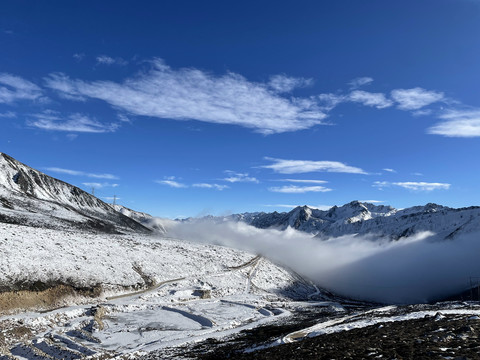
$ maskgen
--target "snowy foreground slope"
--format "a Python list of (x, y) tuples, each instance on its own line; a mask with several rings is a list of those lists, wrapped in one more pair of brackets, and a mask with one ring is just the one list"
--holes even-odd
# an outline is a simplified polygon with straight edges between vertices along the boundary
[[(45, 229), (9, 224), (0, 224), (0, 256), (2, 260), (2, 271), (0, 275), (0, 315), (0, 348), (0, 359), (7, 358), (29, 359), (38, 358), (73, 359), (89, 355), (105, 358), (129, 354), (135, 357), (162, 347), (177, 345), (190, 341), (226, 335), (286, 316), (294, 299), (325, 298), (316, 287), (288, 271), (259, 256), (220, 246), (195, 244), (185, 241), (134, 234), (122, 235), (97, 234), (86, 232)], [(35, 312), (17, 313), (22, 304), (37, 310), (65, 306), (60, 309), (43, 313)], [(15, 332), (25, 332), (21, 337)]]
[[(480, 207), (472, 207), (455, 209), (435, 204), (428, 204), (424, 206), (416, 206), (400, 210), (384, 205), (377, 206), (373, 204), (354, 201), (340, 207), (334, 206), (328, 210), (321, 210), (310, 208), (306, 206), (297, 207), (289, 212), (280, 213), (276, 212), (270, 213), (261, 212), (237, 214), (225, 217), (208, 217), (216, 222), (231, 221), (240, 221), (262, 229), (272, 228), (282, 230), (291, 228), (317, 235), (320, 239), (354, 234), (359, 235), (369, 235), (396, 240), (400, 238), (410, 236), (423, 231), (431, 231), (448, 240), (463, 234), (467, 234), (480, 231)], [(187, 221), (195, 221), (195, 219), (187, 219)]]
[(149, 232), (150, 230), (135, 220), (117, 211), (110, 205), (74, 186), (46, 175), (39, 171), (19, 162), (6, 154), (0, 153), (0, 222), (29, 225), (31, 226), (69, 229), (74, 228), (110, 232), (138, 231)]

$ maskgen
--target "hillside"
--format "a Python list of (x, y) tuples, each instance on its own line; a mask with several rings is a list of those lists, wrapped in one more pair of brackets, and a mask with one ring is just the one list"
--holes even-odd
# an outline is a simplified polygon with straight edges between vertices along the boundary
[(115, 233), (129, 231), (149, 232), (150, 230), (135, 220), (117, 211), (110, 205), (79, 188), (49, 176), (24, 164), (5, 154), (0, 153), (0, 222), (33, 226), (37, 227), (69, 229), (73, 228)]

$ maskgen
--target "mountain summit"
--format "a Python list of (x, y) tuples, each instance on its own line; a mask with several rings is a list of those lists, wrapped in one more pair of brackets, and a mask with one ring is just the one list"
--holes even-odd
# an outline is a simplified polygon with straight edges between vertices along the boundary
[(49, 176), (24, 164), (5, 154), (0, 152), (0, 221), (10, 223), (53, 228), (77, 228), (95, 230), (105, 232), (143, 231), (148, 232), (149, 230), (141, 224), (117, 211), (110, 205), (77, 187)]
[(226, 217), (220, 218), (220, 220), (241, 221), (256, 227), (264, 229), (268, 228), (282, 230), (290, 228), (310, 233), (320, 238), (325, 239), (347, 235), (374, 235), (378, 237), (395, 240), (424, 231), (432, 231), (444, 239), (452, 239), (462, 233), (468, 233), (480, 230), (480, 207), (472, 207), (455, 209), (431, 203), (421, 206), (416, 206), (400, 210), (389, 206), (353, 201), (342, 206), (334, 206), (327, 210), (321, 210), (300, 205), (289, 212), (277, 212), (267, 213), (263, 212), (236, 214)]

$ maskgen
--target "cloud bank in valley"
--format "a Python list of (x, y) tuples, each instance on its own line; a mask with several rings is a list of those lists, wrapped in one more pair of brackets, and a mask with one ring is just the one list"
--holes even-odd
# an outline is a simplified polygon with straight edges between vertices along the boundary
[(194, 223), (172, 224), (168, 235), (192, 241), (233, 247), (260, 254), (299, 273), (315, 282), (317, 285), (344, 296), (387, 303), (420, 303), (434, 300), (465, 290), (469, 283), (469, 277), (480, 275), (477, 255), (480, 251), (480, 245), (474, 234), (464, 236), (451, 241), (439, 241), (433, 233), (425, 232), (393, 242), (371, 237), (344, 236), (323, 241), (317, 239), (308, 234), (291, 229), (284, 231), (258, 229), (243, 223), (226, 223), (216, 224), (205, 220)]

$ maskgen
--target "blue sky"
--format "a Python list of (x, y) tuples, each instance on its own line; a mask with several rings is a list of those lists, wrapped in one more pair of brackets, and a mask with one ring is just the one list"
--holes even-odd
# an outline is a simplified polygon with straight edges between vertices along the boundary
[(3, 1), (0, 5), (0, 151), (53, 176), (83, 188), (108, 201), (116, 194), (122, 205), (159, 216), (174, 217), (249, 211), (285, 211), (293, 206), (305, 204), (322, 208), (355, 200), (368, 200), (401, 208), (433, 202), (455, 207), (480, 205), (480, 176), (477, 157), (480, 152), (480, 0), (380, 1), (185, 1), (165, 2), (97, 1), (65, 2)]

